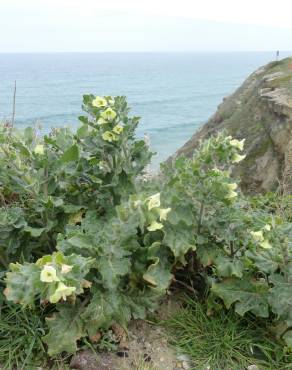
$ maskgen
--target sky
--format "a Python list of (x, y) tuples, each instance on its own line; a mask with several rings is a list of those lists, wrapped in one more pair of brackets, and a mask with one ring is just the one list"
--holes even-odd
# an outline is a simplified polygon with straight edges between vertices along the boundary
[(292, 0), (147, 0), (0, 0), (0, 52), (113, 52), (130, 51), (134, 52), (155, 51), (252, 51), (277, 50), (292, 50)]

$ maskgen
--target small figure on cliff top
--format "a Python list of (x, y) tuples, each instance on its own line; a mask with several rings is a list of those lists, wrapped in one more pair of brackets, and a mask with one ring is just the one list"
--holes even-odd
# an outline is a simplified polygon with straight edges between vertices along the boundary
[(281, 51), (277, 50), (276, 55), (276, 61), (280, 60), (279, 59), (280, 52)]

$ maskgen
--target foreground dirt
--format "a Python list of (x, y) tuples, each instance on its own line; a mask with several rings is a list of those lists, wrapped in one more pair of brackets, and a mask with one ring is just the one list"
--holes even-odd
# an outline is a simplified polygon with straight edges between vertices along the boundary
[[(89, 350), (82, 351), (76, 354), (71, 360), (70, 369), (89, 370), (170, 370), (189, 369), (190, 367), (186, 358), (178, 355), (174, 349), (168, 343), (167, 335), (162, 327), (146, 321), (138, 320), (134, 320), (130, 325), (128, 329), (128, 350), (124, 350), (120, 349), (116, 352), (104, 352), (96, 354)], [(178, 308), (178, 304), (173, 301), (168, 300), (163, 303), (157, 313), (158, 319), (164, 319), (172, 312)]]

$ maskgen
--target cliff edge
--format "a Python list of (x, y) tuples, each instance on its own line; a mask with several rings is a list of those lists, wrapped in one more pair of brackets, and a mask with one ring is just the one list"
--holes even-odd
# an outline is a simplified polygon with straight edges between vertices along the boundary
[(216, 112), (204, 126), (197, 132), (175, 153), (175, 157), (182, 154), (190, 157), (201, 141), (222, 130), (239, 139), (246, 138), (245, 147), (246, 159), (240, 163), (234, 171), (235, 175), (240, 177), (242, 189), (247, 192), (263, 192), (277, 189), (279, 183), (291, 189), (292, 161), (292, 58), (287, 58), (280, 61), (272, 62), (254, 72), (232, 95), (224, 99)]

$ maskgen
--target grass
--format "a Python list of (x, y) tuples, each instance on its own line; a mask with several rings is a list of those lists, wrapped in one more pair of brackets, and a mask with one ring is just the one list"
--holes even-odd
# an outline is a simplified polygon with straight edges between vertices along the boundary
[(40, 338), (45, 334), (43, 322), (44, 317), (41, 311), (29, 310), (25, 310), (17, 306), (10, 304), (9, 305), (3, 304), (0, 308), (0, 368), (5, 369), (15, 369), (20, 370), (35, 369), (36, 364), (43, 364), (47, 358), (45, 348)]
[(170, 318), (164, 322), (170, 334), (170, 342), (182, 353), (187, 355), (192, 359), (193, 365), (192, 369), (201, 370), (244, 370), (250, 365), (257, 365), (259, 369), (269, 369), (273, 370), (288, 369), (292, 369), (292, 358), (285, 355), (282, 349), (282, 346), (269, 336), (267, 330), (263, 328), (251, 321), (239, 317), (231, 312), (222, 311), (216, 315), (209, 317), (206, 313), (206, 306), (190, 299), (186, 297), (186, 303), (185, 307), (178, 311)]
[(142, 358), (141, 360), (140, 358), (134, 366), (136, 367), (132, 370), (162, 370), (155, 367), (154, 367), (145, 363), (144, 359)]
[[(233, 313), (222, 310), (210, 318), (206, 313), (206, 306), (189, 298), (184, 298), (182, 308), (174, 313), (170, 318), (163, 322), (169, 334), (170, 341), (177, 349), (179, 353), (187, 355), (192, 361), (193, 365), (192, 369), (199, 370), (244, 370), (250, 365), (257, 365), (259, 369), (274, 370), (292, 369), (292, 356), (284, 353), (281, 344), (274, 340), (265, 328), (260, 326), (261, 322), (256, 323), (251, 320), (241, 318)], [(3, 304), (0, 308), (0, 369), (35, 370), (39, 366), (54, 369), (63, 369), (68, 368), (62, 358), (49, 361), (46, 354), (46, 350), (40, 338), (45, 334), (44, 323), (44, 313), (40, 310), (26, 310), (14, 305)], [(135, 370), (159, 370), (139, 358), (135, 364)]]

